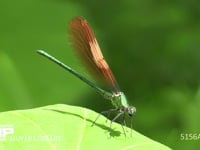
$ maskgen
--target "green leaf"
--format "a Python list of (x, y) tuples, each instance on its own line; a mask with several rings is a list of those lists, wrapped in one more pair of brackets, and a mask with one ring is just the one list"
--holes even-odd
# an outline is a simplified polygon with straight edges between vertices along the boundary
[(128, 128), (124, 127), (127, 135), (125, 136), (121, 125), (117, 123), (112, 123), (112, 137), (109, 133), (109, 128), (110, 122), (103, 115), (98, 119), (94, 126), (91, 126), (93, 122), (98, 115), (97, 113), (91, 110), (85, 108), (66, 105), (62, 104), (57, 105), (52, 105), (33, 109), (25, 110), (19, 110), (4, 112), (0, 113), (0, 149), (2, 150), (6, 149), (7, 150), (25, 150), (29, 149), (36, 150), (34, 149), (41, 150), (80, 150), (103, 149), (126, 150), (132, 149), (143, 150), (149, 150), (154, 149), (165, 150), (169, 150), (170, 148), (148, 138), (135, 131)]

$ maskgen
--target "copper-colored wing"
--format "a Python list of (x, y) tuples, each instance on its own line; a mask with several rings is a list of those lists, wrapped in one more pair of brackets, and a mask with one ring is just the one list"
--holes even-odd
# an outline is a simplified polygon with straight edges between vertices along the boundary
[(76, 52), (81, 61), (85, 64), (88, 70), (91, 75), (96, 78), (97, 77), (103, 82), (109, 86), (114, 92), (118, 92), (119, 90), (118, 85), (108, 65), (103, 56), (97, 41), (91, 29), (85, 19), (80, 18), (76, 18), (71, 21), (69, 26), (70, 38), (72, 44), (75, 49)]

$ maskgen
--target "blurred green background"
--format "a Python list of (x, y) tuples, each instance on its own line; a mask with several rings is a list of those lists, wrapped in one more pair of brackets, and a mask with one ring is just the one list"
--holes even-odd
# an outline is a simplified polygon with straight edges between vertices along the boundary
[(137, 112), (135, 116), (133, 125), (135, 130), (174, 149), (196, 149), (200, 147), (200, 140), (181, 140), (181, 134), (200, 134), (200, 18), (200, 1), (194, 0), (153, 1), (137, 0), (133, 1), (129, 0), (118, 1), (114, 0), (96, 0), (92, 1), (86, 0), (21, 0), (17, 1), (11, 0), (0, 0), (0, 111), (32, 108), (46, 105), (62, 103), (90, 108), (98, 112), (112, 108), (110, 102), (104, 99), (91, 88), (61, 68), (40, 56), (34, 52), (38, 49), (45, 50), (80, 72), (83, 72), (87, 76), (80, 64), (77, 60), (72, 51), (67, 36), (67, 25), (71, 19), (77, 16), (81, 16), (87, 19), (94, 31), (104, 55), (113, 71), (121, 88), (126, 94), (130, 104), (136, 106)]

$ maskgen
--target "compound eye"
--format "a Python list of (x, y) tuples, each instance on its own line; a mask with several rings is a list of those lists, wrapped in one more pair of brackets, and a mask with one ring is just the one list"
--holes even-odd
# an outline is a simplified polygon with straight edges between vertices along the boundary
[(129, 109), (128, 112), (128, 114), (130, 117), (134, 115), (133, 114), (132, 109)]

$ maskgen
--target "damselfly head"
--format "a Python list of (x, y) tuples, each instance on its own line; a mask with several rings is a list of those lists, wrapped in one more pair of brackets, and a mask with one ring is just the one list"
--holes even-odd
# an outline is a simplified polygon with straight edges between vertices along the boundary
[(129, 106), (128, 108), (127, 106), (127, 112), (129, 116), (133, 116), (135, 114), (136, 110), (137, 109), (133, 106)]

